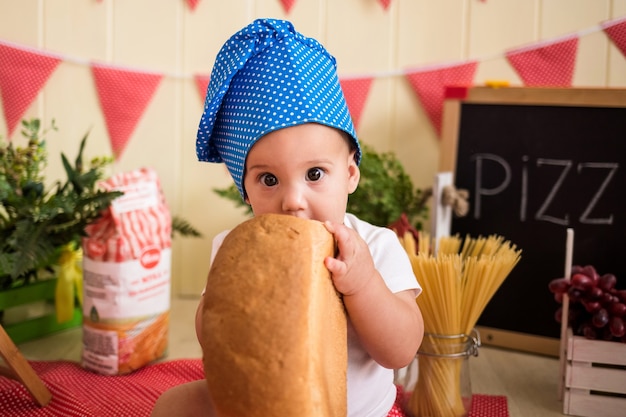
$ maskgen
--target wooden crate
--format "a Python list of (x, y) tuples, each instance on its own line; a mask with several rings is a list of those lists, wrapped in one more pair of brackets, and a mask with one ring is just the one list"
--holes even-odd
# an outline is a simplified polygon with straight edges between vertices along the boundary
[(626, 416), (626, 343), (591, 340), (582, 337), (573, 335), (571, 328), (567, 328), (566, 357), (564, 377), (563, 412), (568, 415), (587, 417), (621, 417)]

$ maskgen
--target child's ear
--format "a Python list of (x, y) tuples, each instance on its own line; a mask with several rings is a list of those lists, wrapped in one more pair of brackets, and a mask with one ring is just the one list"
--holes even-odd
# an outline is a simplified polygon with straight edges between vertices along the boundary
[(356, 162), (354, 157), (355, 153), (351, 152), (349, 161), (348, 166), (348, 194), (352, 194), (356, 189), (358, 185), (360, 178), (360, 170)]

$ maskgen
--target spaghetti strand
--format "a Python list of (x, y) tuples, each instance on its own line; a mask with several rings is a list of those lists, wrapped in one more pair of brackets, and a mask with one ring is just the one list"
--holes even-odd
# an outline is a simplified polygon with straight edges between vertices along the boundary
[[(437, 246), (431, 243), (428, 235), (421, 233), (418, 246), (410, 233), (400, 239), (408, 255), (414, 272), (423, 290), (417, 301), (424, 318), (425, 339), (422, 346), (428, 345), (434, 356), (418, 353), (418, 377), (416, 385), (406, 402), (406, 411), (413, 417), (429, 417), (436, 416), (457, 417), (464, 416), (468, 411), (461, 394), (461, 360), (440, 360), (450, 353), (453, 346), (459, 347), (459, 338), (449, 337), (453, 335), (468, 338), (489, 301), (521, 258), (521, 250), (502, 237), (495, 235), (473, 238), (468, 235), (462, 240), (458, 235), (441, 237)], [(444, 342), (428, 341), (432, 335), (444, 336)], [(432, 247), (438, 247), (438, 252), (435, 256), (429, 252)]]

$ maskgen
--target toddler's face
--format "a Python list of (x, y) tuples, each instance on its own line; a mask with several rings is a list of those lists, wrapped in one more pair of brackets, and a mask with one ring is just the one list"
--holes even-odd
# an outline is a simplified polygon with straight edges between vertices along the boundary
[(253, 145), (247, 156), (244, 183), (248, 201), (255, 215), (269, 213), (286, 214), (309, 219), (342, 223), (345, 215), (348, 195), (356, 189), (360, 176), (359, 170), (347, 140), (337, 129), (315, 123), (307, 123), (270, 132)]

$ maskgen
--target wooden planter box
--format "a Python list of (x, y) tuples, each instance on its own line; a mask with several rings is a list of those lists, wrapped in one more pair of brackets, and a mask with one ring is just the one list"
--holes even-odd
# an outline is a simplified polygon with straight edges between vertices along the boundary
[(567, 333), (566, 356), (563, 403), (563, 413), (569, 415), (587, 417), (621, 417), (626, 415), (626, 344), (622, 343), (596, 340), (589, 340), (583, 337), (573, 335), (571, 328), (568, 328)]
[(54, 302), (56, 283), (56, 279), (46, 279), (15, 289), (0, 291), (0, 311), (2, 311), (2, 325), (12, 340), (16, 344), (43, 337), (61, 330), (76, 327), (82, 324), (82, 312), (80, 307), (76, 306), (71, 320), (64, 323), (57, 323)]

